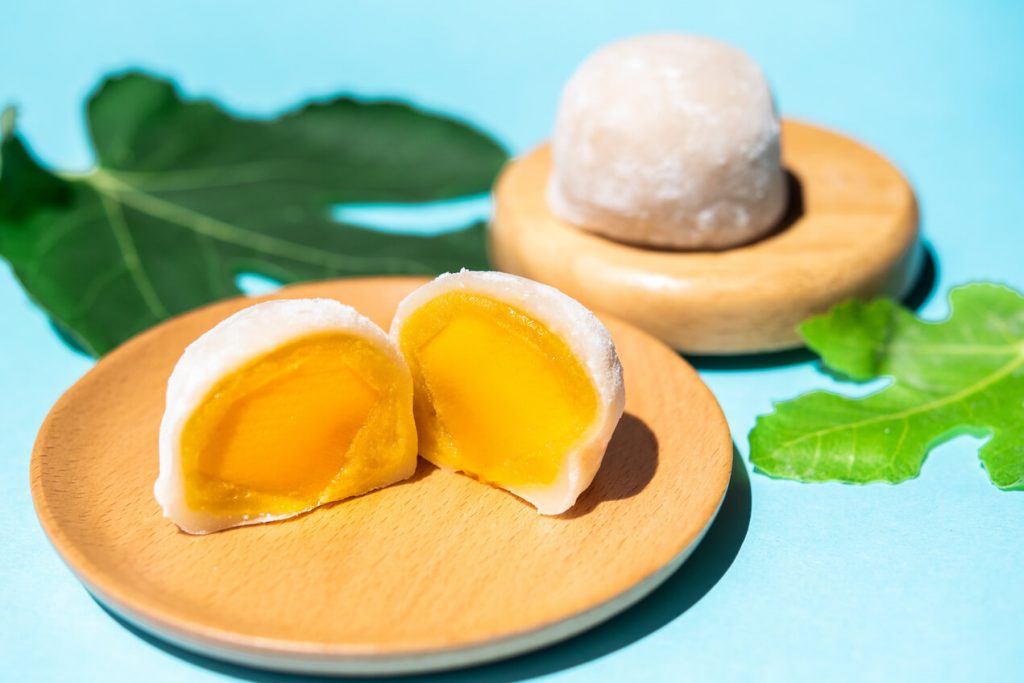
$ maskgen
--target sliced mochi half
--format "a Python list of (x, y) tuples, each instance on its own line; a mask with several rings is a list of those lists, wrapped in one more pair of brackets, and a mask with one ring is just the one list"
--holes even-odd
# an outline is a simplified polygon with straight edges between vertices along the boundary
[(170, 376), (159, 440), (160, 472), (153, 491), (165, 514), (184, 531), (198, 534), (290, 517), (327, 503), (362, 494), (412, 476), (416, 466), (416, 435), (412, 409), (413, 387), (407, 365), (382, 329), (350, 307), (329, 299), (270, 300), (239, 311), (214, 327), (188, 346)]
[(393, 342), (400, 348), (412, 372), (415, 394), (414, 408), (421, 456), (444, 469), (462, 472), (509, 491), (534, 505), (541, 514), (556, 515), (570, 509), (596, 476), (612, 433), (625, 408), (622, 371), (612, 339), (604, 325), (584, 306), (554, 288), (524, 278), (503, 273), (464, 271), (443, 275), (409, 294), (399, 305), (390, 332)]

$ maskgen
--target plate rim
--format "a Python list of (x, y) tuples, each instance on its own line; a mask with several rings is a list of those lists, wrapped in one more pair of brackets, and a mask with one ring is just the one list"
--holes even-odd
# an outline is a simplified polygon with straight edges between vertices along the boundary
[[(61, 556), (72, 573), (98, 602), (131, 625), (164, 642), (191, 653), (245, 667), (282, 673), (328, 676), (383, 676), (436, 673), (488, 664), (536, 651), (572, 638), (616, 616), (643, 600), (672, 576), (695, 551), (716, 519), (725, 497), (724, 493), (714, 513), (705, 526), (688, 546), (668, 563), (615, 597), (562, 620), (554, 621), (531, 630), (496, 639), (482, 641), (457, 648), (421, 650), (386, 654), (301, 651), (297, 649), (251, 646), (258, 638), (246, 636), (248, 643), (220, 641), (212, 637), (198, 636), (149, 616), (122, 603), (92, 584)], [(272, 643), (294, 642), (269, 639)], [(214, 629), (220, 633), (233, 633)]]

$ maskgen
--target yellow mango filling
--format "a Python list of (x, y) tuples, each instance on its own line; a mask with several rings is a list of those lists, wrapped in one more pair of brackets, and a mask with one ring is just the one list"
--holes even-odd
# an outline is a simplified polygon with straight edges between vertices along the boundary
[(409, 476), (415, 466), (416, 438), (408, 374), (381, 350), (359, 336), (330, 332), (297, 339), (253, 360), (219, 380), (185, 423), (180, 442), (186, 504), (193, 510), (226, 515), (280, 515), (300, 512), (324, 503), (367, 492)]
[(482, 295), (458, 291), (441, 295), (415, 310), (402, 325), (399, 344), (413, 374), (415, 396), (414, 409), (421, 456), (443, 467), (467, 472), (484, 481), (503, 486), (548, 485), (555, 481), (565, 456), (593, 425), (598, 415), (599, 395), (585, 368), (563, 340), (542, 323), (509, 304)]

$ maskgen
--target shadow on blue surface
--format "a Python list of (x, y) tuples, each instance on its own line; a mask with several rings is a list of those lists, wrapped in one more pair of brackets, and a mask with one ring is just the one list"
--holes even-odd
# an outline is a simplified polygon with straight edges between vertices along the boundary
[(88, 358), (92, 358), (91, 354), (73, 337), (69, 331), (54, 319), (50, 318), (49, 323), (51, 328), (60, 340), (71, 350), (78, 354)]
[(936, 284), (939, 279), (939, 266), (936, 254), (932, 245), (927, 242), (922, 242), (923, 254), (922, 268), (913, 287), (903, 301), (906, 306), (912, 310), (916, 311), (923, 307), (930, 299), (935, 289)]
[[(614, 618), (580, 635), (538, 651), (504, 661), (456, 671), (392, 678), (388, 680), (427, 683), (434, 681), (468, 681), (488, 683), (509, 683), (568, 669), (609, 654), (643, 638), (684, 614), (715, 586), (733, 563), (747, 534), (751, 511), (751, 488), (745, 464), (734, 446), (732, 478), (719, 514), (700, 545), (684, 565), (648, 597)], [(286, 681), (316, 681), (325, 679), (267, 672), (229, 664), (190, 652), (169, 644), (130, 624), (100, 605), (111, 617), (134, 635), (151, 645), (192, 664), (222, 675), (260, 683), (276, 683)], [(363, 680), (356, 678), (343, 678), (347, 681)]]

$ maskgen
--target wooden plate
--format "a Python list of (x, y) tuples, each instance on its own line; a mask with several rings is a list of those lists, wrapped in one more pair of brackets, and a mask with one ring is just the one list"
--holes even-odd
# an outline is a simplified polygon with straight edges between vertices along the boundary
[[(229, 530), (207, 536), (188, 536), (164, 519), (151, 491), (157, 472), (157, 437), (167, 377), (185, 345), (217, 322), (255, 300), (240, 298), (213, 305), (170, 321), (135, 338), (104, 358), (57, 402), (40, 430), (31, 462), (32, 493), (43, 528), (64, 560), (97, 598), (136, 625), (189, 650), (247, 665), (297, 672), (375, 674), (436, 670), (488, 661), (533, 649), (577, 633), (634, 603), (660, 583), (688, 556), (715, 516), (729, 481), (732, 453), (730, 435), (718, 404), (691, 367), (653, 337), (614, 319), (606, 319), (621, 355), (629, 400), (595, 483), (567, 515), (545, 518), (511, 494), (422, 462), (413, 480), (282, 522)], [(284, 289), (270, 298), (326, 296), (350, 303), (386, 328), (399, 300), (424, 279), (380, 278), (317, 283)]]
[(922, 263), (916, 201), (908, 183), (894, 166), (872, 150), (842, 135), (802, 123), (784, 121), (782, 136), (783, 164), (791, 176), (790, 211), (777, 232), (752, 244), (717, 252), (656, 250), (626, 245), (581, 230), (555, 216), (547, 206), (545, 191), (551, 169), (550, 149), (545, 145), (508, 165), (495, 188), (495, 215), (490, 228), (491, 257), (497, 268), (551, 284), (594, 309), (607, 311), (649, 332), (681, 351), (697, 354), (754, 353), (802, 346), (797, 327), (801, 322), (850, 297), (903, 296), (911, 289)]

